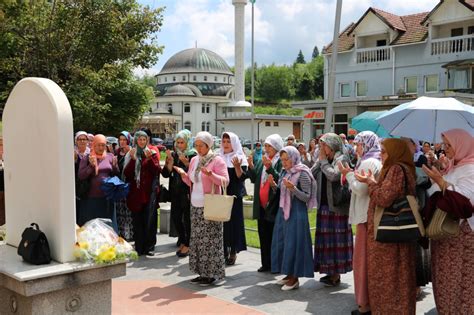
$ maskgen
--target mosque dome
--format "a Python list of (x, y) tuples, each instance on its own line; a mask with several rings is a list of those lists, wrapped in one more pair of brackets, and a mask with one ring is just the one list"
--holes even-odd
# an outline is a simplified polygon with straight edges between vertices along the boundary
[(168, 74), (197, 72), (208, 73), (232, 75), (233, 74), (224, 59), (217, 54), (209, 50), (201, 48), (191, 48), (179, 52), (172, 56), (165, 64), (159, 74)]
[(164, 95), (165, 96), (196, 96), (194, 92), (188, 87), (181, 85), (177, 84), (179, 85), (176, 85), (169, 87)]

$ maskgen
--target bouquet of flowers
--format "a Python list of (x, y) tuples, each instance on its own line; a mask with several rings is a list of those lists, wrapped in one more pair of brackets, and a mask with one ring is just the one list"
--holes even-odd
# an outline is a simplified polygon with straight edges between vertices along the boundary
[(75, 257), (83, 261), (89, 261), (101, 264), (111, 263), (128, 259), (137, 259), (138, 256), (131, 245), (122, 238), (118, 236), (112, 228), (106, 223), (106, 219), (98, 219), (90, 220), (81, 227), (76, 230), (76, 241), (74, 253)]

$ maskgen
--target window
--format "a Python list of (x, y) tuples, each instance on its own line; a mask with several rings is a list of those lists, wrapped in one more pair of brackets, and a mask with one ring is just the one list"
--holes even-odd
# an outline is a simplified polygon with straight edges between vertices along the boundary
[(226, 82), (226, 78), (224, 76), (223, 78), (223, 82)]
[(206, 122), (202, 122), (201, 127), (201, 131), (206, 131)]
[(216, 81), (218, 81), (218, 78), (219, 77), (215, 76), (214, 81), (218, 82)]
[(229, 79), (229, 83), (232, 83), (233, 79), (232, 81), (232, 77), (230, 78)]
[(182, 81), (185, 81), (186, 80), (186, 76), (182, 76)]
[(356, 96), (359, 97), (363, 97), (367, 96), (367, 81), (356, 81)]
[(166, 78), (165, 76), (164, 81), (167, 82), (167, 77)]
[[(202, 107), (202, 113), (205, 113), (205, 105), (203, 102)], [(203, 123), (204, 123), (204, 122), (203, 121)], [(204, 130), (203, 129), (203, 131), (204, 131)]]
[(350, 97), (350, 92), (351, 94), (350, 88), (350, 84), (348, 83), (340, 83), (340, 97)]
[(425, 76), (425, 93), (429, 93), (438, 92), (438, 75), (427, 75), (429, 76)]
[(187, 121), (184, 123), (184, 129), (190, 130), (191, 132), (191, 122)]
[(448, 72), (448, 88), (451, 89), (468, 89), (470, 85), (468, 68), (463, 68), (465, 69), (449, 69)]
[(413, 76), (415, 77), (406, 77), (405, 80), (405, 93), (408, 94), (416, 94), (417, 92), (417, 77)]
[(273, 126), (275, 127), (279, 127), (279, 122), (273, 122)]
[(463, 34), (463, 28), (453, 28), (455, 29), (451, 29), (451, 37), (462, 36)]
[(174, 75), (173, 77), (173, 81), (176, 81), (176, 77)]
[(189, 113), (191, 112), (191, 108), (189, 103), (185, 103), (187, 104), (184, 104), (184, 111), (185, 113)]
[(173, 105), (172, 104), (168, 104), (168, 112), (171, 114), (173, 114)]
[(266, 121), (265, 123), (265, 127), (271, 127), (271, 122), (270, 121)]
[(378, 40), (376, 41), (376, 45), (377, 47), (386, 46), (387, 41), (384, 39), (382, 40)]
[(193, 76), (193, 81), (196, 81), (197, 79), (196, 75)]
[(206, 131), (209, 132), (210, 132), (210, 122), (207, 122), (206, 125)]
[(209, 114), (210, 112), (210, 104), (206, 104), (206, 113)]
[(161, 78), (158, 78), (158, 83), (161, 83)]
[(469, 26), (467, 32), (468, 35), (474, 34), (474, 26)]
[(204, 76), (204, 81), (207, 81), (207, 76)]

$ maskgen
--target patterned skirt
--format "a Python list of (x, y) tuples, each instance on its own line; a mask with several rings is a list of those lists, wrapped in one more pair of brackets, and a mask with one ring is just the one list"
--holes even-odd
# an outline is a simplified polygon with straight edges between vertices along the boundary
[(316, 235), (314, 253), (314, 271), (319, 273), (333, 275), (346, 273), (352, 271), (353, 238), (351, 226), (348, 222), (348, 215), (344, 215), (329, 211), (329, 206), (321, 206), (317, 213)]
[(126, 203), (126, 199), (125, 199), (115, 203), (115, 205), (117, 213), (117, 222), (118, 226), (119, 234), (122, 237), (126, 240), (129, 241), (133, 240), (133, 236), (132, 219), (131, 212), (128, 208)]
[(474, 231), (472, 231), (468, 223), (465, 221), (460, 225), (461, 231), (457, 237), (431, 242), (432, 281), (436, 306), (439, 314), (474, 314)]
[(223, 226), (222, 222), (218, 222), (205, 220), (203, 214), (204, 208), (191, 206), (191, 229), (190, 246), (189, 265), (191, 271), (203, 277), (222, 279), (225, 277), (225, 262), (223, 244)]

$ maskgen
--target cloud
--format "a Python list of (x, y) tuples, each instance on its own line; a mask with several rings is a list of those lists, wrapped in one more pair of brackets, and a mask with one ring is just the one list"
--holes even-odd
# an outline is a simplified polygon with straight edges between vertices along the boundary
[[(255, 4), (255, 61), (259, 64), (290, 64), (295, 60), (300, 48), (308, 61), (313, 49), (316, 44), (320, 50), (332, 40), (336, 1), (332, 0), (287, 0), (283, 1), (267, 0), (257, 0)], [(224, 58), (230, 65), (234, 65), (234, 8), (231, 0), (174, 0), (165, 12), (162, 36), (165, 41), (159, 43), (165, 45), (165, 53), (156, 67), (159, 71), (166, 60), (174, 54), (183, 49), (194, 47), (196, 40), (198, 46), (214, 51)], [(356, 22), (370, 6), (376, 7), (400, 15), (429, 11), (436, 6), (439, 0), (344, 0), (341, 21), (341, 32), (350, 22)], [(250, 66), (251, 12), (250, 2), (246, 7), (245, 24), (245, 52), (246, 64)]]

